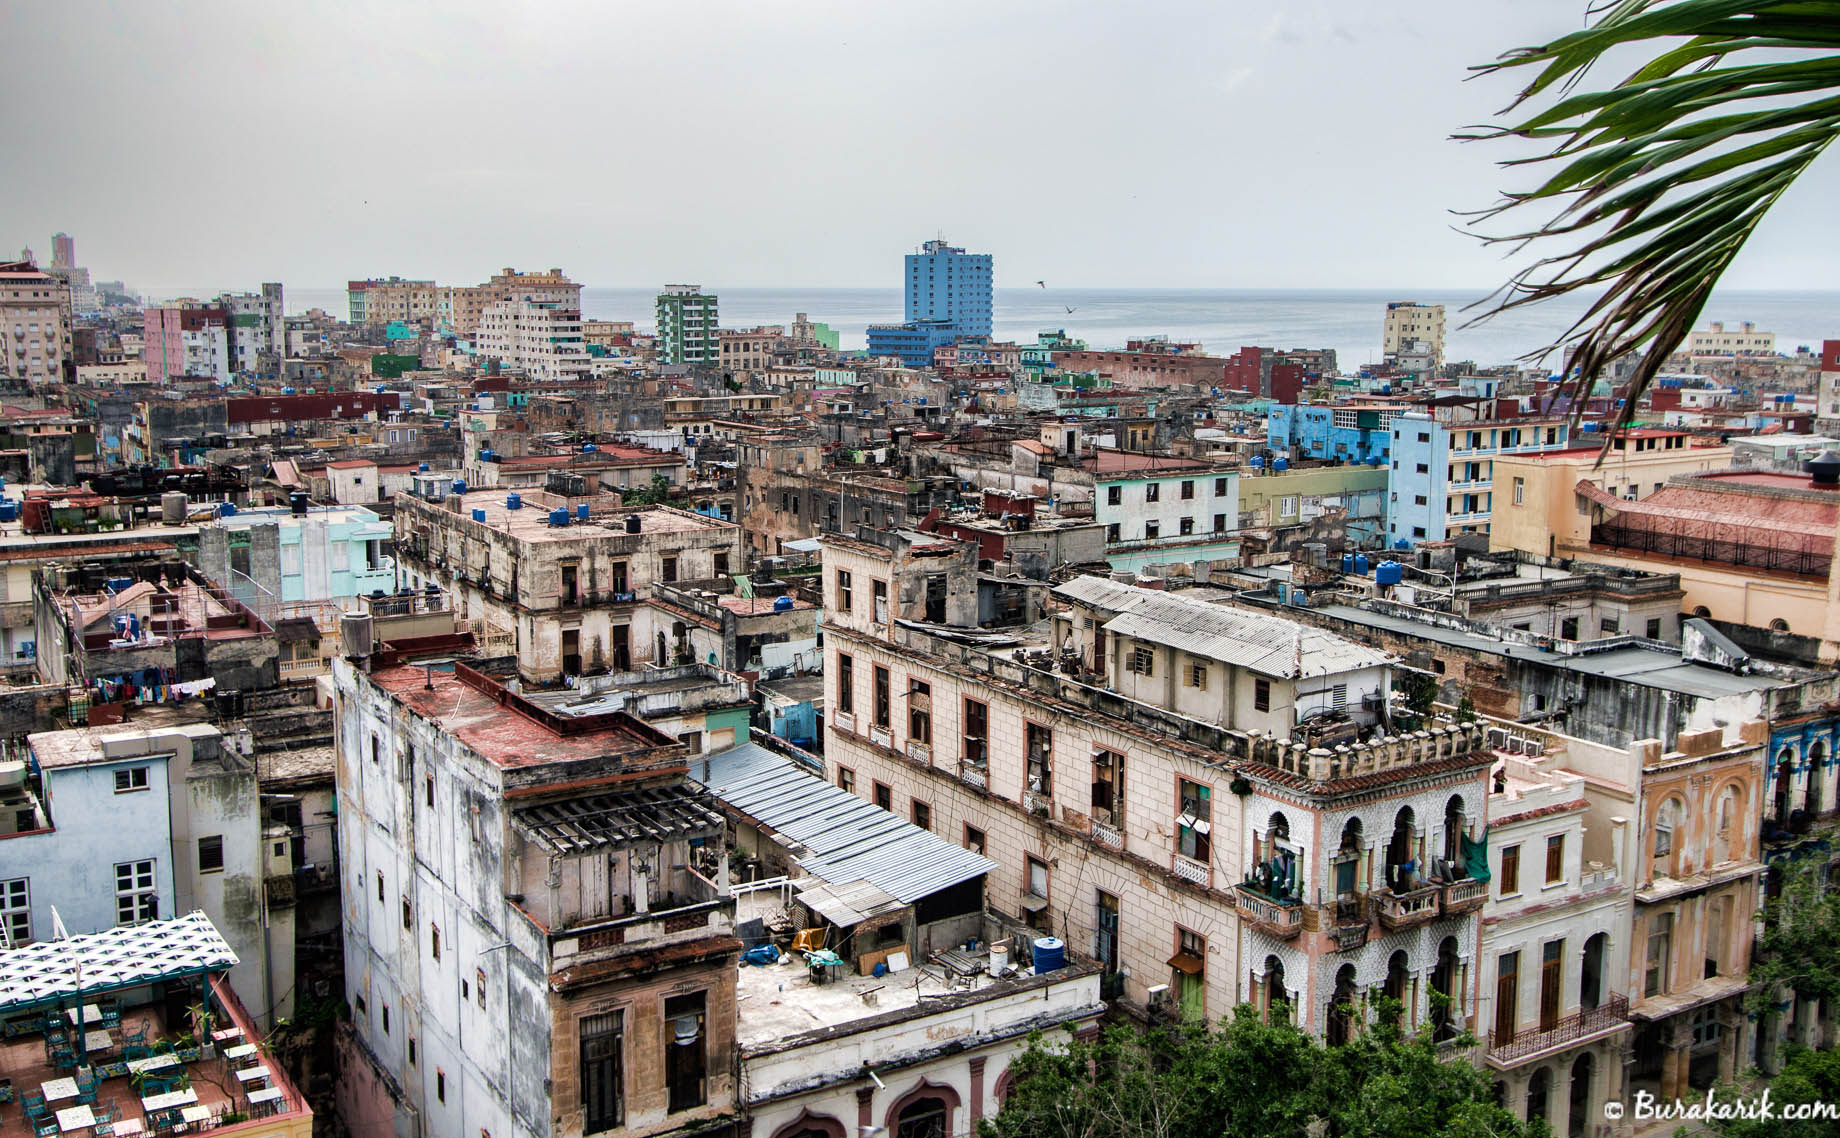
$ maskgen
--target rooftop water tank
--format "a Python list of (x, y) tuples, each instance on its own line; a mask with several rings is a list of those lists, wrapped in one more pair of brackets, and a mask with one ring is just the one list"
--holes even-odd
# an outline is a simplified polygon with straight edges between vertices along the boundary
[(1365, 577), (1368, 573), (1370, 568), (1370, 562), (1365, 553), (1357, 553), (1353, 558), (1354, 573)]
[(778, 612), (783, 612), (792, 610), (795, 605), (794, 599), (789, 595), (782, 595), (774, 599), (773, 607), (773, 611)]
[(309, 510), (309, 496), (304, 492), (296, 491), (289, 494), (289, 503), (292, 514), (296, 516), (305, 516)]
[(627, 515), (625, 519), (625, 532), (629, 534), (639, 534), (642, 530), (641, 515), (636, 512)]
[(1406, 551), (1411, 549), (1411, 543), (1407, 540), (1402, 538), (1397, 540), (1394, 545), (1394, 550)]
[(550, 511), (548, 519), (549, 524), (553, 526), (567, 526), (569, 522), (569, 511), (563, 507), (558, 507)]
[(1033, 952), (1034, 972), (1038, 975), (1054, 971), (1063, 968), (1066, 963), (1065, 943), (1056, 937), (1037, 938), (1033, 943)]
[(576, 508), (575, 515), (578, 521), (584, 522), (590, 520), (590, 506), (587, 504), (579, 504)]
[(1352, 554), (1344, 553), (1341, 557), (1342, 574), (1352, 574), (1354, 571), (1354, 558)]
[(1840, 454), (1832, 450), (1825, 450), (1806, 463), (1805, 467), (1815, 485), (1830, 486), (1840, 483)]
[(472, 519), (476, 522), (484, 523), (486, 520), (486, 511), (482, 508), (476, 508), (472, 510)]
[(1264, 458), (1260, 455), (1254, 455), (1250, 460), (1250, 466), (1255, 470), (1264, 468)]
[(1274, 460), (1273, 469), (1280, 472), (1287, 470), (1288, 466), (1288, 459), (1280, 457)]
[(419, 464), (418, 468), (418, 472), (427, 472), (429, 469), (429, 464), (425, 462)]
[(465, 481), (461, 479), (454, 479), (451, 484), (451, 493), (457, 495), (463, 495), (467, 493), (467, 485)]
[(518, 510), (522, 508), (521, 496), (516, 491), (508, 494), (506, 501), (506, 508), (509, 510)]
[(217, 511), (219, 517), (230, 517), (235, 516), (237, 512), (237, 507), (232, 503), (227, 501), (219, 504)]
[(1402, 566), (1397, 562), (1389, 560), (1380, 563), (1375, 572), (1375, 582), (1379, 585), (1398, 585), (1402, 580)]
[(282, 390), (282, 395), (292, 395), (296, 394), (296, 389), (291, 386), (284, 386)]
[(597, 449), (596, 445), (592, 443), (587, 443), (582, 445), (582, 453), (586, 454), (591, 453), (595, 453)]

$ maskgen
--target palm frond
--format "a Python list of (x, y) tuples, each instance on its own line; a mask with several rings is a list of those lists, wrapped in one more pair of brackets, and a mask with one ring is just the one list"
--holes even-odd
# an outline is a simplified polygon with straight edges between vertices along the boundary
[[(1468, 214), (1470, 231), (1487, 244), (1543, 252), (1482, 302), (1469, 326), (1501, 313), (1580, 291), (1601, 290), (1583, 316), (1529, 360), (1560, 353), (1578, 416), (1596, 379), (1617, 360), (1641, 350), (1616, 425), (1625, 426), (1668, 355), (1696, 323), (1713, 289), (1776, 202), (1840, 133), (1840, 0), (1613, 0), (1596, 10), (1591, 26), (1541, 46), (1518, 49), (1472, 71), (1484, 75), (1534, 68), (1530, 79), (1500, 115), (1507, 123), (1477, 126), (1454, 137), (1466, 141), (1515, 138), (1549, 145), (1545, 152), (1504, 160), (1503, 167), (1557, 166), (1534, 190), (1506, 193), (1490, 208)], [(1588, 73), (1608, 52), (1646, 48), (1652, 56), (1621, 81), (1602, 90), (1580, 90)], [(1491, 231), (1512, 211), (1545, 207), (1552, 212), (1536, 225)]]

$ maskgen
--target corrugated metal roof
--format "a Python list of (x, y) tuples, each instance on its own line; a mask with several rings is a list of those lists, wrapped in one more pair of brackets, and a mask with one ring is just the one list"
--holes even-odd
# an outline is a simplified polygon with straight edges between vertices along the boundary
[(1116, 615), (1102, 625), (1108, 633), (1137, 638), (1279, 678), (1312, 677), (1383, 665), (1389, 659), (1385, 654), (1319, 628), (1261, 613), (1227, 607), (1167, 592), (1123, 584), (1099, 577), (1081, 577), (1055, 588), (1056, 593), (1076, 603)]
[(713, 795), (772, 830), (784, 842), (794, 846), (795, 861), (806, 871), (836, 886), (864, 881), (905, 904), (994, 870), (996, 865), (988, 859), (954, 845), (796, 767), (791, 760), (750, 742), (691, 763), (691, 772)]

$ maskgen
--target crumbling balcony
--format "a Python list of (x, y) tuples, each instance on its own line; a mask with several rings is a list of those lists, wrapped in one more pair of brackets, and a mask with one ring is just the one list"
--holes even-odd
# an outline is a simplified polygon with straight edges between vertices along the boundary
[(1284, 903), (1265, 895), (1252, 886), (1243, 883), (1235, 886), (1235, 899), (1241, 918), (1258, 931), (1279, 939), (1294, 939), (1302, 932), (1304, 911), (1302, 904)]
[(1419, 926), (1437, 918), (1439, 914), (1439, 886), (1429, 885), (1401, 893), (1390, 890), (1379, 891), (1373, 894), (1376, 914), (1382, 927), (1389, 931), (1398, 931)]
[(1466, 915), (1480, 910), (1486, 902), (1488, 894), (1488, 882), (1473, 878), (1465, 878), (1440, 884), (1442, 914), (1447, 917)]

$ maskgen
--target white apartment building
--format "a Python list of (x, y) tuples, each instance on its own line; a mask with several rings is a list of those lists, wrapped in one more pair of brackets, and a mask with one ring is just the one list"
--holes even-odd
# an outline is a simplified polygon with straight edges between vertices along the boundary
[(505, 370), (520, 371), (532, 379), (549, 380), (587, 377), (593, 370), (583, 339), (579, 311), (564, 308), (550, 301), (512, 300), (488, 304), (481, 316), (477, 336), (477, 355), (483, 360), (496, 360)]
[(65, 363), (72, 355), (70, 320), (71, 298), (70, 288), (62, 281), (25, 262), (0, 265), (0, 375), (24, 378), (35, 383), (62, 381)]

